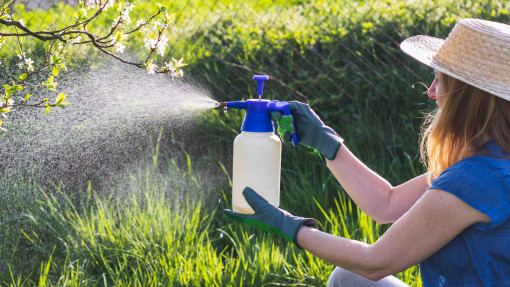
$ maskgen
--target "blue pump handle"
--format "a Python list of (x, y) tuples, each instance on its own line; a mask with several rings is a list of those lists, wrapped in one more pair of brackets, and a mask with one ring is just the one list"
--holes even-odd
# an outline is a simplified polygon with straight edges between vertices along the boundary
[(259, 98), (260, 97), (263, 95), (263, 91), (264, 81), (269, 79), (270, 78), (266, 75), (255, 75), (254, 74), (253, 79), (257, 80), (258, 94)]

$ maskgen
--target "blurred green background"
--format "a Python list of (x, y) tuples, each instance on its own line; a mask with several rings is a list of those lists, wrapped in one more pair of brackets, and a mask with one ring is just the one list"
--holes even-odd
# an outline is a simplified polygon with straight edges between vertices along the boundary
[[(17, 145), (25, 139), (61, 138), (65, 130), (57, 132), (30, 111), (19, 111), (23, 116), (12, 116), (8, 134), (2, 134), (0, 140), (0, 286), (325, 286), (332, 266), (274, 236), (228, 221), (220, 211), (230, 207), (233, 141), (240, 128), (243, 115), (240, 111), (203, 110), (177, 126), (174, 116), (164, 120), (145, 118), (139, 123), (144, 128), (132, 128), (113, 137), (108, 132), (94, 137), (105, 143), (93, 149), (94, 154), (104, 154), (90, 164), (82, 163), (92, 155), (78, 148), (74, 157), (54, 156), (41, 162), (20, 153)], [(345, 139), (345, 144), (366, 164), (395, 185), (424, 172), (418, 153), (420, 125), (424, 116), (435, 107), (423, 93), (426, 89), (420, 82), (427, 84), (433, 79), (433, 72), (401, 52), (398, 44), (409, 36), (423, 34), (445, 38), (459, 18), (480, 18), (510, 23), (508, 1), (445, 0), (403, 1), (376, 0), (281, 1), (277, 0), (217, 1), (186, 0), (182, 1), (161, 1), (177, 18), (166, 34), (169, 39), (165, 57), (183, 58), (189, 65), (182, 80), (217, 101), (240, 100), (255, 97), (256, 87), (253, 74), (267, 74), (272, 78), (265, 83), (264, 96), (270, 99), (303, 101), (309, 103), (322, 119)], [(294, 214), (317, 218), (323, 231), (372, 243), (388, 228), (374, 223), (349, 200), (342, 188), (311, 150), (284, 145), (282, 162), (281, 206)], [(72, 1), (48, 4), (39, 0), (15, 5), (15, 12), (32, 29), (57, 28), (71, 21), (74, 8)], [(111, 61), (104, 54), (82, 47), (71, 50), (69, 72), (60, 79), (80, 87), (81, 75), (100, 67), (108, 71)], [(15, 70), (15, 42), (10, 41), (0, 50), (2, 82)], [(73, 102), (76, 113), (89, 104), (86, 99), (97, 99), (88, 91), (68, 89), (68, 101)], [(145, 55), (142, 36), (131, 38), (124, 56), (139, 59)], [(412, 286), (422, 286), (416, 265), (396, 276)], [(152, 1), (140, 1), (131, 14), (132, 22), (156, 8)], [(113, 9), (99, 18), (92, 28), (99, 32), (109, 29), (115, 13)], [(92, 113), (85, 122), (68, 124), (92, 134), (99, 120)], [(41, 43), (26, 39), (27, 54), (35, 58), (42, 52)], [(56, 171), (60, 161), (66, 161), (63, 170), (75, 163), (81, 176)], [(140, 76), (132, 85), (152, 89), (145, 77)], [(15, 162), (25, 167), (6, 172)], [(119, 73), (119, 64), (114, 64), (110, 73)], [(39, 145), (33, 142), (28, 149)]]

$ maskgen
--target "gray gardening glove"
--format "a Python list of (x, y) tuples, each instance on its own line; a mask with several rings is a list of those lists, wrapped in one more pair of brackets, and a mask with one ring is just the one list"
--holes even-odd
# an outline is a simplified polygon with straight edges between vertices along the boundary
[(271, 233), (283, 235), (285, 239), (292, 243), (296, 244), (297, 247), (301, 248), (296, 242), (297, 233), (302, 225), (313, 227), (317, 225), (317, 220), (312, 218), (306, 218), (294, 216), (288, 212), (273, 205), (254, 191), (253, 189), (246, 187), (243, 191), (243, 195), (250, 206), (255, 212), (254, 214), (244, 214), (236, 213), (228, 209), (223, 211), (227, 216), (235, 220), (243, 223), (247, 223), (258, 228)]
[(333, 129), (325, 125), (316, 113), (311, 109), (309, 105), (296, 101), (288, 102), (292, 114), (292, 118), (288, 118), (291, 116), (283, 116), (278, 112), (272, 112), (273, 119), (276, 120), (278, 127), (278, 132), (284, 143), (287, 143), (291, 141), (290, 136), (293, 132), (297, 133), (299, 140), (299, 144), (305, 145), (314, 149), (329, 160), (333, 160), (336, 156), (343, 140)]

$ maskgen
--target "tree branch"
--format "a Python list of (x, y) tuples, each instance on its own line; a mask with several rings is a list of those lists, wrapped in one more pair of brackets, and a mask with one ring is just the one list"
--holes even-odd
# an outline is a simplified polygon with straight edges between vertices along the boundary
[[(48, 41), (57, 39), (62, 41), (65, 42), (65, 40), (58, 35), (53, 34), (50, 32), (34, 32), (27, 28), (22, 24), (18, 21), (12, 20), (12, 21), (1, 19), (0, 20), (0, 24), (2, 24), (6, 26), (13, 26), (18, 28), (24, 31), (27, 34), (14, 33), (16, 34), (8, 33), (0, 33), (0, 36), (31, 36), (40, 40), (44, 41)], [(49, 34), (53, 36), (43, 36), (39, 34)]]

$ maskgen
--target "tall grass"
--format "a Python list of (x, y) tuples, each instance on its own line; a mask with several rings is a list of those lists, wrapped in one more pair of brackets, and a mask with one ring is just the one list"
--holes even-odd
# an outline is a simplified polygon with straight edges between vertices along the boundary
[[(227, 220), (220, 211), (230, 207), (231, 149), (233, 140), (241, 124), (242, 112), (230, 111), (227, 115), (212, 110), (208, 118), (210, 132), (202, 143), (208, 154), (205, 160), (183, 149), (178, 153), (161, 155), (158, 146), (135, 166), (117, 172), (118, 182), (107, 182), (101, 190), (95, 186), (70, 187), (57, 183), (52, 185), (2, 174), (0, 212), (0, 286), (253, 286), (274, 285), (324, 286), (334, 267), (277, 237)], [(431, 72), (399, 54), (396, 44), (401, 38), (420, 33), (444, 37), (458, 17), (477, 17), (508, 22), (509, 3), (502, 1), (379, 1), (226, 1), (164, 1), (172, 12), (177, 12), (176, 25), (171, 28), (168, 56), (183, 56), (189, 64), (189, 74), (197, 75), (218, 100), (236, 100), (255, 96), (251, 75), (258, 71), (271, 74), (277, 80), (266, 84), (266, 95), (272, 99), (309, 101), (325, 122), (339, 132), (351, 150), (370, 167), (395, 184), (422, 173), (423, 169), (417, 159), (417, 140), (421, 115), (430, 108), (410, 83), (431, 78)], [(372, 244), (388, 228), (374, 223), (350, 201), (341, 187), (320, 160), (307, 148), (284, 146), (282, 164), (281, 206), (294, 214), (317, 218), (323, 231)], [(21, 7), (15, 12), (27, 17), (29, 27), (50, 27), (57, 17), (54, 28), (67, 20), (69, 6), (59, 5), (49, 11), (24, 11)], [(418, 268), (412, 267), (396, 276), (412, 286), (421, 286)], [(152, 1), (140, 1), (139, 10), (131, 12), (133, 19), (154, 7)], [(16, 68), (16, 62), (5, 59), (0, 69), (1, 75)], [(37, 54), (41, 46), (27, 40), (28, 55)], [(73, 51), (77, 63), (88, 56), (88, 50)], [(3, 59), (17, 44), (13, 42), (6, 44), (0, 54)], [(114, 11), (100, 18), (106, 28), (110, 26)], [(138, 56), (142, 46), (129, 50)], [(209, 170), (224, 170), (220, 177)]]
[[(249, 227), (230, 222), (221, 215), (221, 210), (230, 206), (229, 200), (220, 202), (208, 192), (201, 177), (201, 172), (186, 153), (174, 158), (159, 155), (156, 148), (154, 155), (122, 182), (111, 188), (109, 196), (97, 191), (90, 185), (77, 197), (66, 193), (65, 188), (56, 185), (51, 191), (38, 190), (40, 200), (26, 216), (31, 222), (18, 231), (24, 237), (17, 240), (24, 243), (24, 249), (13, 252), (19, 256), (4, 262), (6, 270), (0, 273), (0, 285), (33, 286), (288, 286), (324, 286), (333, 266), (290, 244), (280, 238)], [(383, 229), (355, 207), (342, 191), (334, 188), (311, 193), (321, 181), (317, 180), (311, 185), (296, 183), (294, 190), (287, 190), (282, 193), (282, 204), (284, 208), (319, 218), (322, 230), (346, 237), (372, 243), (379, 237)], [(418, 285), (417, 269), (413, 268), (398, 275), (408, 283)], [(305, 152), (298, 151), (290, 157), (300, 158), (311, 165), (321, 165), (320, 161)], [(297, 204), (296, 199), (305, 197), (312, 199), (307, 206)], [(224, 186), (222, 197), (229, 199), (229, 186)], [(302, 170), (293, 171), (305, 177)], [(16, 230), (11, 230), (8, 235), (16, 234)], [(8, 250), (2, 250), (3, 259)], [(295, 198), (288, 196), (295, 193)]]

